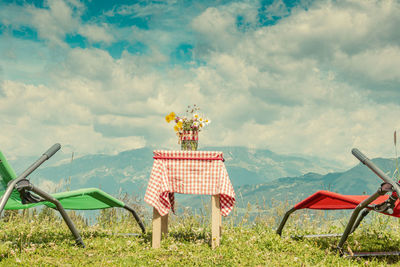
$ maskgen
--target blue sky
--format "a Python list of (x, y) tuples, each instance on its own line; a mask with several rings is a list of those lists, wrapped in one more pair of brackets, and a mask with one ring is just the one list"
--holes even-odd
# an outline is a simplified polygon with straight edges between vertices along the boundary
[(0, 122), (4, 130), (0, 133), (1, 150), (12, 157), (35, 155), (53, 143), (60, 142), (67, 153), (73, 151), (81, 155), (92, 153), (112, 153), (147, 146), (178, 149), (177, 140), (171, 126), (164, 121), (164, 116), (171, 111), (183, 115), (186, 105), (195, 104), (213, 121), (200, 137), (200, 146), (231, 145), (270, 149), (278, 153), (311, 155), (337, 160), (348, 166), (355, 163), (350, 153), (352, 147), (357, 146), (371, 156), (394, 156), (393, 133), (400, 126), (400, 31), (400, 1), (347, 0), (343, 1), (284, 1), (280, 0), (214, 1), (152, 1), (2, 0), (0, 4)]

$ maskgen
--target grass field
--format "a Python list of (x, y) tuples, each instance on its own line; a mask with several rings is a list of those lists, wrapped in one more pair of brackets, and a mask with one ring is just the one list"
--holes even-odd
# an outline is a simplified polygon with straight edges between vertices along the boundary
[[(336, 220), (322, 212), (315, 214), (300, 212), (290, 219), (282, 238), (275, 234), (275, 229), (284, 209), (279, 208), (277, 212), (257, 217), (253, 222), (248, 222), (249, 213), (240, 215), (234, 213), (224, 220), (221, 246), (214, 250), (209, 247), (210, 231), (208, 215), (195, 215), (188, 213), (178, 216), (171, 215), (169, 234), (163, 241), (161, 249), (151, 249), (151, 233), (150, 220), (146, 218), (147, 234), (140, 235), (140, 230), (133, 219), (126, 214), (116, 210), (105, 210), (100, 213), (95, 225), (88, 225), (83, 218), (74, 213), (70, 213), (81, 232), (86, 248), (75, 247), (73, 237), (62, 220), (51, 209), (44, 209), (39, 212), (34, 210), (22, 212), (7, 212), (1, 223), (0, 266), (375, 266), (400, 265), (399, 257), (359, 258), (344, 258), (339, 256), (335, 248), (339, 238), (321, 239), (306, 239), (294, 240), (289, 236), (316, 233), (341, 233), (348, 216)], [(361, 251), (396, 250), (400, 245), (400, 222), (397, 218), (375, 215), (362, 225), (350, 238), (345, 249)], [(135, 233), (139, 235), (131, 235), (127, 233)]]

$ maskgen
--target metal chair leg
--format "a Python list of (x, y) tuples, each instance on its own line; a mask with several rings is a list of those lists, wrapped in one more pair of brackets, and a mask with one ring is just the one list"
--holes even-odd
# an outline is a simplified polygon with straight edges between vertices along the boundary
[(297, 209), (293, 208), (289, 210), (285, 213), (285, 214), (276, 232), (279, 235), (283, 234), (282, 233), (282, 231), (289, 217), (289, 216)]
[(358, 217), (350, 232), (351, 235), (358, 227), (363, 219), (369, 214), (370, 210), (366, 208), (365, 208)]
[(85, 248), (85, 244), (84, 244), (80, 234), (79, 233), (74, 224), (59, 201), (53, 197), (49, 194), (36, 187), (31, 184), (30, 184), (28, 188), (31, 191), (35, 193), (47, 201), (48, 201), (54, 204), (60, 213), (68, 227), (74, 236), (77, 244)]
[(124, 208), (130, 212), (131, 212), (135, 219), (139, 225), (143, 233), (143, 235), (146, 231), (143, 223), (139, 217), (134, 209), (127, 205), (125, 205)]
[(11, 194), (5, 194), (1, 197), (0, 204), (0, 218), (1, 216), (5, 206), (7, 203), (9, 199)]
[(353, 212), (342, 236), (337, 247), (338, 247), (340, 253), (343, 254), (343, 251), (342, 251), (344, 243), (345, 243), (349, 235), (353, 232), (358, 225), (355, 224), (359, 214), (362, 210), (381, 195), (387, 192), (385, 192), (379, 189), (379, 190), (358, 205)]

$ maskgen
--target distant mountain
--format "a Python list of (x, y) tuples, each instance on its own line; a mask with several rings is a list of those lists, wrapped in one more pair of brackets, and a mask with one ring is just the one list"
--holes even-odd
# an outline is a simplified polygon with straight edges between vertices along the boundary
[[(346, 171), (339, 169), (337, 163), (322, 159), (298, 156), (280, 155), (266, 149), (250, 149), (242, 147), (208, 147), (203, 150), (223, 151), (225, 159), (225, 164), (236, 193), (238, 207), (246, 206), (248, 202), (255, 203), (269, 207), (274, 205), (274, 201), (294, 201), (299, 200), (321, 189), (329, 190), (346, 194), (361, 194), (374, 192), (382, 181), (366, 167), (360, 164)], [(71, 160), (71, 156), (66, 154), (58, 153), (30, 176), (33, 183), (50, 191), (62, 191), (90, 187), (100, 188), (109, 193), (116, 196), (124, 192), (134, 196), (142, 203), (153, 163), (152, 148), (142, 148), (122, 152), (116, 155), (88, 155)], [(202, 207), (204, 197), (188, 195), (178, 195), (177, 199), (181, 206)], [(393, 159), (386, 159), (378, 158), (373, 160), (378, 166), (388, 173), (393, 173), (395, 163)], [(25, 158), (21, 160), (14, 160), (10, 162), (19, 173), (32, 163), (35, 158)]]
[(308, 172), (325, 173), (341, 170), (339, 164), (333, 161), (329, 161), (314, 157), (283, 155), (277, 154), (269, 150), (263, 149), (252, 149), (241, 147), (209, 147), (205, 150), (216, 150), (224, 152), (225, 162), (230, 178), (234, 186), (239, 186), (247, 184), (256, 184), (273, 180), (281, 177), (290, 176), (299, 176)]
[(44, 185), (54, 186), (58, 186), (60, 191), (68, 189), (77, 189), (85, 187), (93, 187), (100, 188), (109, 193), (115, 195), (122, 193), (132, 194), (136, 196), (142, 196), (146, 188), (152, 165), (153, 157), (152, 150), (148, 148), (132, 150), (122, 152), (116, 155), (88, 155), (53, 166), (38, 169), (33, 176), (32, 181), (36, 181)]
[[(343, 194), (354, 195), (371, 194), (375, 192), (383, 181), (367, 167), (360, 163), (354, 167), (344, 172), (335, 172), (324, 175), (313, 173), (309, 173), (300, 176), (280, 178), (270, 182), (261, 184), (240, 186), (236, 189), (237, 193), (241, 195), (246, 202), (255, 203), (266, 203), (270, 205), (275, 201), (288, 201), (293, 203), (301, 200), (319, 190), (327, 190)], [(389, 159), (378, 158), (371, 160), (391, 178), (395, 168), (395, 159)]]
[[(142, 198), (146, 189), (153, 162), (152, 148), (142, 148), (122, 152), (116, 155), (89, 155), (76, 158), (71, 161), (71, 156), (59, 152), (30, 176), (33, 182), (53, 190), (77, 189), (84, 187), (99, 187), (114, 195), (124, 192), (135, 195)], [(250, 149), (242, 147), (208, 147), (203, 150), (223, 151), (225, 159), (225, 164), (234, 187), (246, 185), (263, 184), (285, 176), (299, 176), (308, 172), (326, 173), (338, 170), (338, 164), (322, 159), (297, 156), (281, 155), (265, 149)], [(32, 163), (36, 158), (30, 157), (11, 161), (18, 174)]]

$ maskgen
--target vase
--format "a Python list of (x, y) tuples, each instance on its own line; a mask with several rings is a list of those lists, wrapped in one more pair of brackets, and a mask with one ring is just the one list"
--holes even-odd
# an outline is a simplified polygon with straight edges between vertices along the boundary
[(180, 134), (181, 150), (192, 151), (196, 151), (198, 146), (198, 131), (184, 131)]

